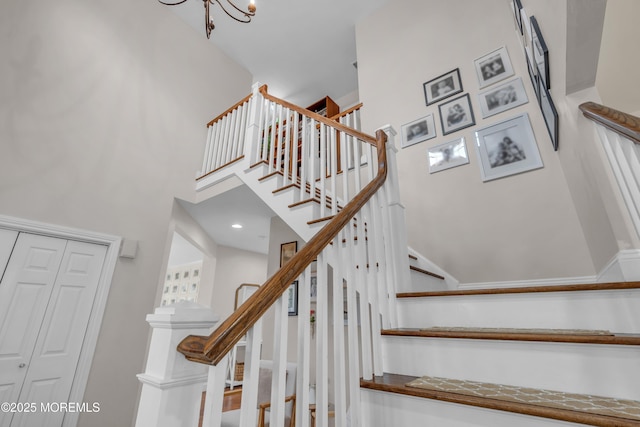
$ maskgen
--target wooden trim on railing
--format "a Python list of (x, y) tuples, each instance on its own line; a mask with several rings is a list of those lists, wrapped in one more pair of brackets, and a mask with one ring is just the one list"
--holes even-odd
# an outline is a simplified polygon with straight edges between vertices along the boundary
[(288, 262), (270, 278), (243, 304), (214, 330), (210, 337), (189, 335), (178, 346), (178, 351), (194, 362), (217, 365), (233, 347), (282, 295), (294, 280), (303, 273), (306, 268), (338, 234), (370, 199), (384, 183), (387, 175), (386, 141), (387, 137), (383, 131), (377, 130), (375, 138), (350, 129), (328, 119), (286, 102), (286, 107), (310, 116), (335, 128), (344, 128), (344, 131), (366, 141), (373, 141), (377, 147), (378, 172), (375, 178), (359, 193), (328, 223)]
[(587, 102), (580, 105), (579, 108), (585, 117), (602, 125), (615, 132), (627, 137), (635, 143), (640, 145), (640, 118), (593, 102)]
[(230, 161), (214, 169), (207, 173), (196, 178), (196, 181), (200, 180), (224, 168), (234, 163), (243, 159), (244, 158), (244, 154), (237, 158)]
[(364, 103), (360, 103), (356, 105), (331, 117), (329, 119), (337, 121), (341, 118), (349, 114), (362, 108), (363, 104)]
[(207, 127), (211, 126), (212, 125), (216, 122), (221, 119), (225, 116), (230, 113), (243, 104), (249, 100), (253, 95), (254, 94), (249, 94), (244, 98), (225, 111), (215, 118), (208, 122)]
[(346, 126), (329, 118), (320, 115), (316, 113), (283, 100), (275, 97), (267, 93), (267, 88), (264, 84), (259, 90), (264, 97), (264, 98), (282, 105), (301, 114), (305, 115), (316, 120), (347, 134), (367, 142), (374, 146), (378, 145), (376, 139), (371, 136)]

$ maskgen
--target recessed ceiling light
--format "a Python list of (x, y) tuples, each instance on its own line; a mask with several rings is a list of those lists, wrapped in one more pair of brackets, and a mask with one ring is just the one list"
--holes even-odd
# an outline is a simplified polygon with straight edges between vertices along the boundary
[(232, 224), (232, 226), (231, 227), (236, 229), (240, 229), (244, 227), (240, 224), (235, 223), (237, 224)]

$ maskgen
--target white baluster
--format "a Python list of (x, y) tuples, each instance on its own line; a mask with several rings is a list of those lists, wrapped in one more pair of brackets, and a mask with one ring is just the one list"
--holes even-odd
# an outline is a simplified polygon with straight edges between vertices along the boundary
[(209, 371), (206, 390), (204, 411), (203, 418), (203, 425), (218, 426), (222, 423), (222, 407), (224, 395), (225, 382), (229, 360), (227, 355), (217, 365), (209, 367)]
[(298, 363), (296, 383), (296, 427), (309, 427), (309, 419), (306, 415), (309, 407), (310, 361), (311, 345), (310, 330), (311, 326), (310, 321), (310, 292), (311, 268), (309, 265), (300, 279), (299, 286), (298, 338), (297, 359)]
[[(338, 237), (333, 240), (333, 251), (336, 255), (332, 263), (333, 271), (333, 341), (334, 363), (334, 389), (335, 423), (336, 427), (346, 427), (346, 388), (345, 357), (344, 332), (344, 311), (343, 282), (344, 284), (343, 275), (342, 260), (340, 255), (342, 243), (340, 238)], [(335, 183), (335, 174), (333, 180)]]
[(329, 321), (328, 316), (328, 284), (326, 255), (323, 251), (318, 257), (317, 262), (317, 278), (318, 282), (317, 299), (317, 319), (316, 344), (318, 348), (316, 352), (316, 427), (328, 427), (327, 411), (328, 405), (328, 395), (329, 387), (328, 380), (329, 376), (328, 361), (328, 349), (329, 345), (328, 336), (328, 325)]
[(210, 171), (210, 155), (212, 151), (212, 145), (213, 131), (214, 125), (210, 125), (207, 129), (207, 141), (205, 147), (205, 149), (202, 167), (200, 175), (204, 175)]
[[(256, 324), (247, 332), (246, 339), (245, 360), (243, 380), (243, 388), (240, 415), (240, 426), (250, 426), (252, 427), (257, 425), (257, 416), (256, 409), (258, 405), (257, 400), (259, 376), (262, 335), (262, 318), (256, 322)], [(206, 426), (211, 424), (202, 424)]]

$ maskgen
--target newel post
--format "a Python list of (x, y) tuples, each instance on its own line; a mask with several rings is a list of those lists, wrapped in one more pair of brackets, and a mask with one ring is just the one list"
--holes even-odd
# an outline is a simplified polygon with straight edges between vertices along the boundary
[(262, 113), (262, 109), (264, 102), (263, 97), (259, 90), (262, 84), (256, 81), (252, 86), (252, 96), (250, 105), (249, 116), (247, 123), (247, 127), (245, 139), (245, 158), (249, 159), (250, 165), (256, 163), (260, 157), (259, 154), (259, 145), (258, 147), (259, 138), (260, 122)]
[(397, 149), (395, 143), (395, 137), (397, 133), (391, 125), (388, 124), (380, 128), (386, 133), (387, 137), (386, 149), (387, 153), (387, 177), (383, 187), (386, 199), (385, 204), (388, 214), (391, 232), (389, 238), (391, 246), (390, 256), (393, 257), (393, 280), (388, 285), (394, 289), (389, 289), (392, 328), (397, 326), (397, 313), (395, 309), (395, 296), (396, 292), (395, 285), (399, 283), (408, 283), (410, 279), (409, 268), (407, 233), (405, 214), (405, 208), (400, 199), (397, 160)]
[(153, 314), (149, 314), (146, 319), (153, 329), (145, 372), (137, 376), (142, 384), (142, 388), (136, 423), (136, 427), (166, 427), (197, 426), (198, 422), (201, 398), (207, 382), (207, 366), (187, 361), (176, 349), (181, 340), (190, 335), (209, 335), (218, 318), (209, 308), (190, 302), (181, 302), (173, 305), (156, 308)]

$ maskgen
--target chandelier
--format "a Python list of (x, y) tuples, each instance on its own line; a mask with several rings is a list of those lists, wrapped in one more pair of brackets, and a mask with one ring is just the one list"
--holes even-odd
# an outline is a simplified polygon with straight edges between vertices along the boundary
[[(203, 0), (205, 9), (205, 25), (207, 38), (209, 39), (211, 32), (215, 27), (212, 15), (210, 13), (210, 5), (217, 3), (228, 16), (237, 21), (243, 23), (247, 23), (251, 22), (251, 18), (255, 15), (256, 8), (254, 0), (250, 0), (250, 4), (248, 6), (247, 11), (242, 10), (234, 4), (232, 0)], [(175, 3), (169, 3), (162, 0), (157, 0), (162, 4), (172, 6), (178, 5), (186, 2), (188, 0), (182, 0)]]

